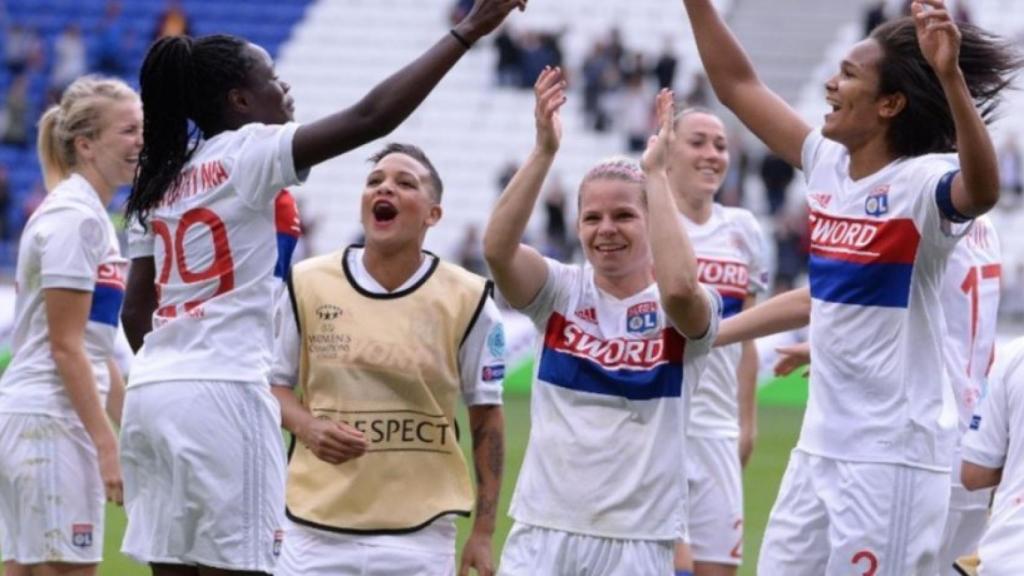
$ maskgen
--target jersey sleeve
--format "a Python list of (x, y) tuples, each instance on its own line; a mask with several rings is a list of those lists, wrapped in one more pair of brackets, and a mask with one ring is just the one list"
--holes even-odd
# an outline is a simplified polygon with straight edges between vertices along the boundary
[(973, 220), (958, 213), (953, 206), (951, 195), (953, 182), (960, 170), (955, 156), (948, 154), (925, 156), (916, 160), (917, 165), (913, 175), (914, 180), (921, 183), (921, 192), (917, 198), (917, 205), (915, 209), (915, 216), (921, 223), (923, 237), (925, 241), (944, 250), (952, 250), (953, 246), (970, 230)]
[(755, 216), (747, 210), (743, 210), (739, 215), (740, 230), (748, 257), (748, 294), (760, 293), (768, 291), (769, 277), (769, 270), (767, 265), (766, 256), (765, 238), (762, 229)]
[(544, 330), (551, 314), (556, 310), (565, 305), (573, 286), (577, 284), (579, 276), (584, 272), (580, 266), (562, 264), (550, 258), (544, 258), (548, 271), (548, 275), (544, 285), (535, 297), (533, 301), (519, 311), (531, 319), (537, 329)]
[(839, 144), (829, 141), (824, 137), (819, 129), (814, 129), (809, 133), (805, 139), (802, 147), (801, 156), (802, 169), (806, 183), (810, 182), (812, 173), (815, 168), (821, 161), (824, 156), (829, 152), (829, 148)]
[(87, 291), (93, 291), (95, 287), (97, 271), (107, 246), (104, 230), (104, 223), (96, 215), (70, 208), (52, 212), (44, 216), (47, 220), (38, 237), (40, 253), (40, 275), (42, 288), (63, 288)]
[[(1008, 412), (1010, 408), (1008, 401), (1007, 386), (1010, 382), (1010, 378), (1020, 378), (1021, 349), (1017, 347), (1016, 352), (999, 360), (993, 368), (987, 393), (972, 417), (962, 443), (962, 459), (987, 468), (1000, 468), (1004, 465), (1008, 449), (1009, 437), (1009, 427)], [(1011, 370), (1006, 369), (1007, 364), (1013, 366)], [(1005, 358), (1006, 364), (1001, 364)]]
[(289, 288), (281, 291), (278, 296), (274, 316), (274, 349), (270, 380), (271, 385), (280, 387), (295, 388), (298, 382), (299, 372), (301, 336), (299, 332)]
[(289, 123), (282, 125), (251, 124), (238, 131), (230, 174), (240, 197), (251, 207), (261, 209), (271, 205), (281, 189), (302, 183), (309, 171), (296, 172), (292, 151), (292, 142), (299, 124)]
[(712, 348), (718, 333), (720, 318), (723, 306), (721, 297), (716, 290), (702, 284), (701, 286), (710, 306), (710, 317), (708, 329), (701, 337), (693, 339), (687, 339), (686, 353), (688, 357), (702, 356), (708, 354)]
[(488, 297), (478, 317), (460, 347), (458, 356), (460, 371), (461, 391), (464, 402), (467, 406), (486, 405), (498, 405), (502, 403), (503, 381), (506, 373), (505, 354), (506, 345), (501, 313), (493, 298)]
[(155, 248), (154, 244), (155, 238), (150, 227), (143, 227), (137, 219), (133, 218), (127, 229), (128, 257), (130, 259), (153, 257), (155, 253)]

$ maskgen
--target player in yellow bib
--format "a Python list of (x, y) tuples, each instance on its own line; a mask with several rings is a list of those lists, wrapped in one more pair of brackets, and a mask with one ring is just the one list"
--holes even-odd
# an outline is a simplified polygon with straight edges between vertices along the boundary
[[(469, 516), (474, 507), (471, 478), (459, 446), (454, 411), (459, 395), (468, 407), (477, 475), (476, 514), (473, 531), (463, 551), (461, 575), (473, 567), (482, 575), (493, 574), (491, 544), (503, 462), (503, 422), (500, 387), (504, 372), (504, 334), (489, 282), (422, 249), (426, 232), (441, 219), (442, 182), (428, 158), (417, 147), (393, 143), (372, 158), (374, 165), (366, 179), (361, 212), (367, 243), (308, 260), (293, 267), (289, 293), (280, 304), (282, 326), (275, 345), (274, 393), (281, 403), (284, 426), (295, 435), (290, 454), (286, 495), (288, 526), (276, 575), (449, 575), (455, 573), (455, 515)], [(291, 389), (302, 391), (300, 401)]]

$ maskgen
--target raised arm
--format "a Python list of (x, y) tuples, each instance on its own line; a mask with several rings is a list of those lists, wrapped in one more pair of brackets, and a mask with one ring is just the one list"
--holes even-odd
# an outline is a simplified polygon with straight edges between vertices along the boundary
[(666, 314), (676, 328), (688, 338), (701, 338), (709, 328), (711, 308), (704, 290), (698, 281), (696, 256), (679, 216), (670, 188), (666, 171), (669, 151), (674, 136), (673, 121), (674, 115), (673, 92), (663, 89), (657, 96), (658, 134), (650, 139), (641, 162), (646, 178), (650, 242), (654, 264), (654, 274)]
[(811, 306), (810, 288), (800, 288), (783, 293), (721, 322), (715, 345), (722, 346), (744, 341), (806, 326), (809, 322)]
[(506, 187), (492, 212), (483, 238), (484, 254), (498, 290), (514, 308), (522, 308), (532, 302), (547, 280), (547, 267), (541, 255), (534, 249), (521, 243), (527, 225), (544, 181), (559, 147), (561, 135), (561, 125), (558, 111), (565, 101), (565, 83), (560, 68), (545, 68), (537, 80), (534, 89), (536, 99), (535, 116), (537, 136), (534, 149)]
[(761, 82), (744, 50), (715, 9), (712, 0), (683, 0), (691, 25), (702, 62), (711, 85), (720, 101), (726, 106), (760, 139), (776, 154), (795, 167), (802, 168), (801, 154), (803, 143), (811, 128), (788, 104)]
[(301, 171), (388, 134), (403, 122), (425, 99), (439, 82), (469, 49), (463, 42), (470, 44), (494, 30), (514, 8), (525, 9), (528, 0), (476, 0), (471, 12), (448, 34), (415, 60), (377, 85), (353, 106), (299, 128), (293, 139), (293, 155), (295, 168)]
[(961, 172), (954, 177), (951, 190), (951, 200), (956, 211), (966, 216), (973, 217), (986, 213), (998, 202), (1000, 190), (997, 156), (988, 131), (972, 97), (959, 62), (961, 39), (961, 33), (945, 7), (943, 0), (922, 0), (911, 4), (919, 45), (924, 56), (938, 77), (951, 111), (955, 127)]

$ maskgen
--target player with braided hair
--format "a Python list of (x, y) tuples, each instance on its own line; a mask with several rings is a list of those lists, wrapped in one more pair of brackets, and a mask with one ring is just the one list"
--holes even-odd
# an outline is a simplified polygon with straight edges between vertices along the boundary
[(235, 36), (167, 37), (151, 45), (140, 72), (146, 144), (126, 211), (132, 224), (128, 248), (132, 259), (124, 317), (127, 336), (138, 353), (126, 396), (122, 448), (128, 525), (122, 550), (134, 559), (151, 565), (156, 576), (272, 573), (283, 539), (285, 460), (280, 437), (281, 412), (269, 389), (275, 264), (275, 199), (282, 188), (299, 183), (309, 168), (393, 131), (412, 112), (475, 41), (491, 31), (515, 8), (525, 8), (526, 0), (478, 0), (469, 14), (423, 55), (378, 85), (351, 107), (301, 126), (293, 122), (294, 106), (287, 83), (277, 77), (266, 50)]

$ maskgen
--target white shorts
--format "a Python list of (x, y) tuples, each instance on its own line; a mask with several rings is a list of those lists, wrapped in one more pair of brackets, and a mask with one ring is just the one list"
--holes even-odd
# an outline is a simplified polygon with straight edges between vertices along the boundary
[(977, 553), (979, 544), (988, 522), (988, 503), (991, 496), (991, 490), (968, 491), (961, 485), (954, 483), (952, 487), (950, 506), (940, 550), (940, 576), (958, 576), (958, 572), (952, 566), (953, 562), (960, 557)]
[(84, 427), (77, 419), (28, 414), (0, 414), (0, 551), (4, 560), (25, 564), (52, 562), (80, 564), (96, 564), (102, 560), (104, 534), (105, 492), (99, 469), (96, 450)]
[(743, 507), (742, 476), (738, 450), (738, 440), (733, 438), (719, 438), (687, 437), (688, 513), (687, 528), (690, 548), (695, 561), (739, 566), (742, 559)]
[(939, 572), (938, 553), (950, 497), (950, 477), (948, 472), (931, 471), (894, 464), (850, 462), (815, 456), (794, 449), (785, 474), (762, 543), (757, 573), (767, 575), (806, 576), (842, 576), (868, 574), (875, 576), (933, 576)]
[(139, 562), (199, 565), (238, 571), (272, 572), (283, 541), (285, 457), (280, 428), (280, 407), (266, 384), (177, 381), (141, 385), (127, 390), (121, 435), (122, 462), (125, 485), (125, 505), (128, 521), (122, 552)]
[(499, 576), (670, 576), (674, 574), (673, 561), (674, 541), (629, 540), (605, 538), (543, 528), (515, 522), (507, 538), (498, 571)]
[(299, 525), (286, 520), (285, 537), (281, 555), (274, 576), (455, 576), (455, 525), (449, 518), (437, 521), (447, 525), (427, 526), (428, 535), (418, 532), (402, 535), (381, 535), (359, 536), (347, 534), (336, 534)]

